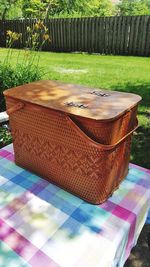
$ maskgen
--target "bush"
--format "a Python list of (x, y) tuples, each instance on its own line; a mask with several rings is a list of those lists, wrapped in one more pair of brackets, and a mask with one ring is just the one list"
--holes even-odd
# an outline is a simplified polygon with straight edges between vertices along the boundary
[(6, 129), (5, 129), (1, 127), (0, 128), (0, 148), (11, 143), (12, 141), (11, 133)]
[(15, 68), (11, 67), (10, 65), (6, 65), (0, 64), (0, 112), (5, 110), (6, 109), (4, 96), (3, 95), (3, 91), (6, 89), (14, 87), (20, 85), (32, 82), (38, 80), (40, 80), (42, 77), (42, 70), (33, 65), (29, 67), (27, 66), (22, 66), (18, 64), (19, 65)]
[(13, 80), (12, 81), (13, 72), (12, 68), (4, 66), (1, 63), (0, 66), (0, 112), (5, 110), (5, 101), (3, 95), (3, 91), (8, 88), (9, 88), (9, 86)]
[(39, 21), (34, 24), (31, 28), (27, 27), (26, 31), (27, 35), (26, 42), (26, 48), (24, 49), (24, 53), (23, 60), (19, 61), (19, 53), (18, 51), (17, 63), (15, 67), (11, 67), (11, 61), (13, 52), (12, 48), (15, 42), (22, 38), (22, 34), (20, 33), (13, 32), (9, 30), (7, 32), (7, 45), (8, 51), (4, 62), (0, 62), (0, 111), (4, 111), (6, 109), (5, 104), (3, 93), (4, 90), (10, 88), (32, 82), (41, 79), (43, 74), (41, 69), (39, 67), (40, 54), (39, 52), (42, 48), (46, 41), (50, 41), (48, 30), (45, 26), (43, 22), (39, 20)]

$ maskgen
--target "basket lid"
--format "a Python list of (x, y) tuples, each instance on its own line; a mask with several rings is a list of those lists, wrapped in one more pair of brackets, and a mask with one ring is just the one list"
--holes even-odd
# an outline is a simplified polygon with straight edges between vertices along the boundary
[(35, 104), (49, 108), (65, 112), (66, 113), (97, 120), (110, 120), (115, 118), (119, 116), (129, 110), (138, 103), (142, 98), (138, 95), (129, 93), (125, 93), (114, 91), (110, 91), (101, 89), (97, 89), (89, 88), (84, 86), (65, 83), (58, 82), (58, 81), (43, 80), (39, 81), (12, 88), (4, 91), (4, 95), (16, 99)]

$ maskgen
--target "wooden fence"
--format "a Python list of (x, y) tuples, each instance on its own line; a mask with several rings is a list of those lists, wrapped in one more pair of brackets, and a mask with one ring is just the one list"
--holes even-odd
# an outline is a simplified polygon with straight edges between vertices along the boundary
[[(92, 53), (109, 54), (125, 55), (129, 55), (150, 56), (150, 16), (118, 16), (114, 17), (102, 17), (80, 18), (56, 19), (50, 19), (45, 22), (46, 26), (48, 27), (52, 42), (44, 47), (44, 50), (53, 51), (62, 51), (67, 52), (80, 51)], [(25, 46), (26, 30), (26, 26), (32, 26), (36, 20), (31, 20), (14, 20), (0, 21), (0, 46), (5, 47), (6, 43), (6, 31), (10, 30), (23, 33), (22, 43), (16, 43), (16, 47), (20, 48)]]

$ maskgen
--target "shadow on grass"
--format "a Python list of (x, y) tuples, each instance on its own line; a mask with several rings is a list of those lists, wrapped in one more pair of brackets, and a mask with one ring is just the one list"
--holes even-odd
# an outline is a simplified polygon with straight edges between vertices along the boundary
[(150, 108), (150, 83), (137, 83), (137, 84), (130, 82), (126, 82), (128, 83), (117, 84), (112, 86), (111, 89), (118, 91), (127, 92), (137, 94), (141, 96), (142, 98), (142, 102), (141, 100), (140, 106), (147, 108), (147, 109)]
[(144, 167), (146, 168), (150, 168), (150, 83), (140, 84), (133, 84), (132, 82), (128, 82), (123, 84), (118, 84), (112, 87), (111, 88), (111, 89), (124, 92), (128, 92), (137, 94), (141, 96), (142, 100), (140, 104), (139, 105), (138, 113), (139, 121), (139, 127), (135, 133), (133, 139), (132, 143), (131, 158), (131, 162)]
[(150, 148), (149, 150), (150, 142), (150, 126), (146, 128), (144, 127), (139, 127), (136, 132), (136, 133), (133, 138), (132, 144), (131, 155), (131, 162), (135, 163), (136, 164), (146, 168), (150, 168)]

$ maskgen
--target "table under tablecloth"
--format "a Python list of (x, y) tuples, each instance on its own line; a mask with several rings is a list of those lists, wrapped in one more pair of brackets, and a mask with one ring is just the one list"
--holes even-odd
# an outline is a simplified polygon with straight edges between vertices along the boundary
[(121, 183), (118, 190), (104, 203), (100, 205), (92, 205), (50, 183), (38, 176), (29, 172), (14, 164), (13, 146), (9, 145), (0, 150), (0, 267), (27, 267), (31, 266), (36, 267), (110, 267), (119, 267), (123, 266), (130, 253), (131, 249), (136, 243), (139, 235), (145, 222), (150, 202), (150, 171), (132, 164), (131, 163), (129, 173), (125, 180)]

